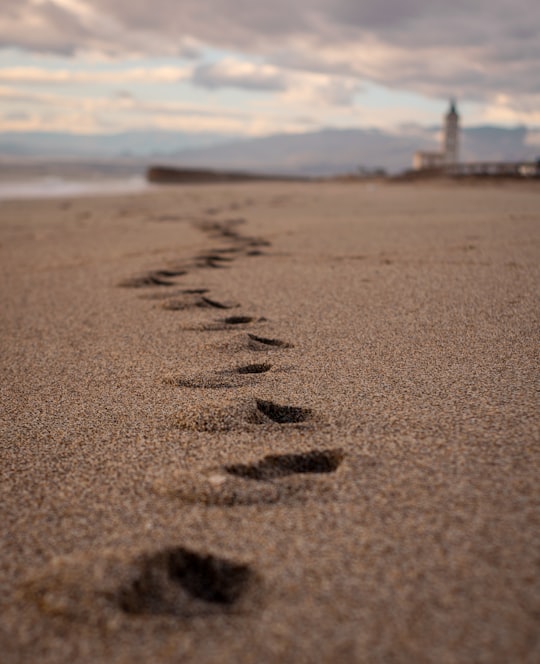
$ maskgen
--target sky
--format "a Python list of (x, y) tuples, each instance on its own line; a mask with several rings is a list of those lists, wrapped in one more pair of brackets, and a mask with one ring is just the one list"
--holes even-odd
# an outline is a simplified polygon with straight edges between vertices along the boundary
[(487, 124), (540, 127), (540, 2), (536, 0), (191, 0), (0, 0), (0, 132), (55, 131), (89, 134), (155, 129), (237, 136), (261, 136), (274, 133), (311, 131), (331, 127), (377, 128), (397, 132), (410, 125), (437, 126), (451, 96), (457, 99), (464, 126)]

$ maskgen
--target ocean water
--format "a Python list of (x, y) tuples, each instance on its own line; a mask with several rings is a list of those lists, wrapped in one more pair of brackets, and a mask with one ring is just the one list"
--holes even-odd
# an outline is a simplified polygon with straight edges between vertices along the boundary
[(143, 192), (150, 189), (154, 186), (149, 184), (143, 176), (138, 175), (121, 178), (99, 178), (84, 180), (73, 179), (57, 176), (46, 176), (15, 180), (0, 181), (0, 200), (12, 200), (75, 197), (89, 195), (96, 196)]

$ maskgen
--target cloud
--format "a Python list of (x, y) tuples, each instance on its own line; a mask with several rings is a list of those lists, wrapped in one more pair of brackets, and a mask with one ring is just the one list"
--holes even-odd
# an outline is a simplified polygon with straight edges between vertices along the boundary
[(189, 68), (171, 67), (156, 67), (104, 70), (54, 70), (36, 67), (12, 67), (10, 68), (0, 68), (0, 83), (12, 83), (29, 85), (40, 84), (68, 84), (79, 83), (83, 84), (92, 83), (117, 84), (128, 82), (161, 83), (166, 82), (177, 82), (188, 79), (191, 74)]
[[(162, 129), (189, 132), (256, 136), (279, 131), (304, 131), (307, 125), (299, 120), (285, 120), (270, 113), (264, 116), (254, 111), (213, 109), (203, 105), (174, 101), (150, 101), (115, 92), (111, 96), (79, 98), (48, 92), (43, 92), (0, 85), (0, 109), (5, 108), (4, 112), (0, 111), (0, 131), (65, 131), (71, 128), (76, 134), (113, 133), (127, 130)], [(21, 107), (14, 110), (8, 110), (8, 104)]]
[[(116, 20), (109, 7), (100, 8), (98, 2), (85, 0), (2, 0), (2, 12), (0, 16), (0, 48), (15, 48), (42, 53), (71, 56), (81, 52), (92, 52), (114, 57), (137, 53), (158, 54), (168, 53), (188, 57), (195, 57), (200, 53), (195, 40), (186, 35), (175, 39), (169, 34), (163, 34), (156, 23), (153, 30), (132, 29), (132, 17), (126, 15), (123, 20)], [(149, 3), (149, 11), (153, 6), (159, 16), (161, 0), (157, 0), (157, 6)], [(9, 4), (4, 12), (4, 2)]]
[[(3, 8), (0, 18), (0, 46), (16, 46), (38, 52), (73, 54), (79, 51), (101, 52), (110, 56), (182, 54), (195, 56), (201, 49), (211, 47), (258, 59), (262, 64), (251, 71), (233, 70), (224, 66), (203, 64), (194, 70), (194, 83), (211, 88), (231, 86), (252, 90), (285, 91), (292, 79), (284, 79), (283, 70), (361, 80), (367, 79), (388, 87), (407, 90), (438, 98), (452, 94), (464, 99), (490, 103), (500, 94), (506, 94), (513, 110), (534, 106), (540, 85), (538, 77), (540, 5), (536, 0), (387, 0), (274, 0), (270, 4), (249, 0), (126, 0), (2, 0)], [(327, 85), (328, 98), (345, 99), (350, 84)]]
[(224, 87), (231, 87), (261, 91), (284, 91), (288, 86), (287, 76), (275, 67), (268, 65), (260, 65), (245, 61), (230, 59), (226, 59), (213, 64), (200, 65), (193, 70), (192, 82), (197, 85), (213, 89)]
[(332, 106), (346, 106), (352, 103), (354, 95), (362, 88), (355, 79), (305, 72), (301, 72), (264, 64), (259, 64), (232, 58), (227, 58), (219, 62), (209, 65), (200, 65), (193, 70), (191, 82), (197, 85), (211, 89), (228, 87), (260, 92), (278, 92), (280, 100), (290, 103), (317, 103)]

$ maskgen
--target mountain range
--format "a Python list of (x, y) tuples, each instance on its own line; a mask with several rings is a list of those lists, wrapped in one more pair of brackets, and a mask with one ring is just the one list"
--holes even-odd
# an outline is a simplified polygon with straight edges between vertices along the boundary
[[(415, 150), (439, 150), (438, 128), (409, 126), (393, 132), (374, 129), (324, 129), (314, 132), (291, 134), (277, 134), (259, 138), (244, 138), (231, 136), (158, 131), (136, 131), (105, 135), (81, 135), (70, 133), (21, 132), (13, 133), (0, 133), (0, 161), (43, 159), (99, 160), (110, 161), (118, 159), (128, 160), (142, 165), (155, 164), (236, 170), (248, 170), (253, 172), (298, 175), (331, 175), (381, 169), (395, 173), (409, 168)], [(540, 153), (540, 145), (535, 145), (531, 139), (539, 134), (525, 127), (507, 128), (495, 126), (480, 126), (462, 129), (461, 155), (462, 161), (512, 161), (536, 159)]]

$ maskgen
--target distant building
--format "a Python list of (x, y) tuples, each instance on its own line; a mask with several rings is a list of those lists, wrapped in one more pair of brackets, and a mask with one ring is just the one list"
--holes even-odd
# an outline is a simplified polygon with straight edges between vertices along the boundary
[(415, 172), (422, 171), (426, 174), (442, 174), (453, 177), (499, 177), (540, 178), (540, 158), (535, 161), (523, 161), (509, 162), (505, 161), (461, 162), (459, 158), (460, 131), (459, 120), (455, 102), (451, 99), (449, 109), (444, 118), (442, 145), (441, 151), (419, 151), (414, 154), (412, 166)]
[(413, 170), (440, 170), (444, 165), (444, 156), (442, 152), (426, 151), (417, 151), (413, 157)]
[(452, 100), (450, 104), (450, 108), (444, 119), (444, 127), (443, 148), (445, 165), (451, 166), (459, 163), (459, 115), (457, 114), (455, 102)]
[(448, 113), (444, 117), (444, 129), (442, 143), (442, 149), (440, 152), (430, 151), (419, 151), (414, 154), (413, 161), (413, 170), (442, 170), (454, 166), (459, 163), (459, 135), (460, 131), (459, 122), (459, 116), (456, 109), (455, 101), (451, 100)]

